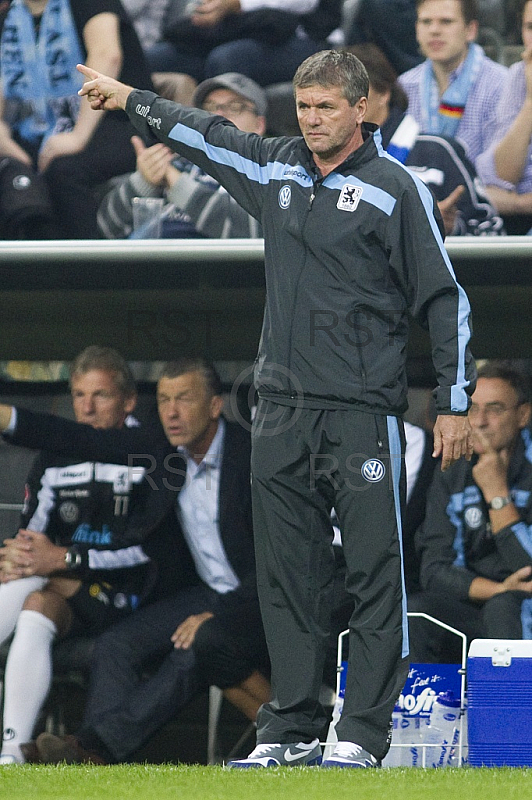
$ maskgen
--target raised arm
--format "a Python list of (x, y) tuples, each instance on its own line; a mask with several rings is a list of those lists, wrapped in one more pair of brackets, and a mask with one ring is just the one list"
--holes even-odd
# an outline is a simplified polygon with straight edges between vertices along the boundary
[[(83, 39), (87, 54), (86, 61), (89, 68), (95, 65), (99, 66), (108, 74), (113, 77), (118, 76), (122, 67), (123, 57), (120, 35), (120, 22), (118, 16), (112, 13), (99, 13), (90, 18), (85, 25), (83, 31)], [(39, 154), (39, 168), (42, 172), (47, 168), (52, 160), (57, 157), (81, 152), (87, 145), (101, 121), (101, 116), (93, 114), (87, 104), (82, 103), (74, 126), (71, 131), (57, 133), (49, 137), (44, 143)]]
[(527, 162), (528, 150), (532, 137), (532, 47), (528, 47), (523, 54), (524, 70), (526, 86), (526, 93), (524, 103), (508, 131), (495, 150), (494, 159), (498, 175), (501, 179), (517, 185), (521, 179)]
[(142, 91), (123, 84), (83, 65), (78, 65), (78, 70), (88, 78), (79, 93), (87, 98), (93, 110), (109, 110), (124, 109), (138, 132), (147, 140), (158, 140), (202, 169), (224, 187), (247, 212), (257, 220), (261, 220), (270, 178), (280, 152), (284, 146), (284, 138), (265, 138), (257, 133), (242, 132), (228, 120), (199, 109), (185, 106), (160, 97), (150, 91)]

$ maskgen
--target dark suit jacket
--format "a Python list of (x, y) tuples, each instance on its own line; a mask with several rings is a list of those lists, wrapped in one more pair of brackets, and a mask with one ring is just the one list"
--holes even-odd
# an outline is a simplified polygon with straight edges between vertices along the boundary
[[(146, 467), (147, 472), (129, 516), (125, 545), (141, 542), (145, 550), (159, 566), (156, 596), (166, 596), (186, 585), (199, 582), (175, 512), (177, 494), (183, 486), (186, 474), (186, 461), (167, 440), (161, 426), (100, 430), (59, 417), (34, 413), (24, 409), (17, 409), (17, 425), (15, 433), (5, 438), (13, 444), (52, 451), (70, 458)], [(228, 559), (241, 583), (237, 590), (220, 596), (224, 609), (230, 610), (248, 601), (256, 602), (256, 582), (252, 524), (250, 478), (250, 434), (239, 425), (227, 422), (222, 460), (219, 496), (219, 521), (221, 538)]]

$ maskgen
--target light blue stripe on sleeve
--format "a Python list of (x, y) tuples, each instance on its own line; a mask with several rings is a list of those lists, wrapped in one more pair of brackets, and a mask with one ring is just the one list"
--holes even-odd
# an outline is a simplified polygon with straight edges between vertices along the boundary
[(525, 456), (529, 463), (532, 463), (532, 437), (529, 428), (524, 428), (521, 432), (521, 437), (523, 441), (525, 448)]
[(451, 388), (451, 411), (462, 412), (467, 411), (468, 405), (468, 396), (465, 389), (470, 383), (465, 376), (465, 359), (466, 349), (471, 336), (469, 325), (470, 307), (468, 299), (462, 287), (458, 283), (433, 213), (433, 197), (427, 186), (410, 170), (391, 156), (383, 149), (380, 129), (373, 136), (380, 156), (391, 160), (407, 172), (413, 180), (419, 194), (435, 239), (438, 245), (444, 261), (457, 288), (458, 294), (458, 313), (457, 318), (458, 340), (458, 360), (456, 378), (456, 382)]
[(521, 616), (522, 634), (522, 638), (528, 640), (532, 639), (532, 599), (525, 599), (521, 605)]
[(446, 512), (451, 522), (455, 528), (455, 537), (453, 543), (453, 548), (456, 554), (453, 564), (456, 566), (465, 566), (465, 553), (464, 546), (463, 525), (461, 516), (464, 506), (464, 492), (452, 494), (446, 508)]
[(278, 162), (270, 162), (262, 166), (229, 149), (209, 144), (201, 133), (178, 122), (169, 133), (169, 138), (194, 148), (206, 154), (211, 161), (232, 168), (239, 173), (244, 175), (249, 179), (262, 185), (268, 184), (270, 180), (285, 180), (285, 171), (290, 171), (286, 179), (293, 180), (304, 186), (308, 186), (313, 181), (303, 168), (292, 169), (289, 165)]
[(409, 642), (407, 608), (407, 601), (404, 576), (404, 567), (402, 537), (402, 527), (400, 501), (400, 488), (399, 490), (402, 461), (402, 451), (397, 418), (393, 416), (387, 416), (387, 425), (390, 455), (390, 466), (392, 474), (395, 511), (399, 541), (401, 561), (402, 600), (403, 632), (402, 658), (405, 658), (409, 653)]
[(519, 522), (510, 526), (523, 549), (532, 557), (532, 537), (531, 528), (524, 522)]

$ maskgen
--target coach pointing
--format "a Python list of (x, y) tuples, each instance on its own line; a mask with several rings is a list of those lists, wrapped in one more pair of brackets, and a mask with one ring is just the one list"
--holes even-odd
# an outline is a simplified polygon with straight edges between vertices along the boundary
[(330, 511), (334, 505), (342, 532), (347, 568), (346, 586), (356, 604), (350, 624), (350, 654), (343, 714), (337, 726), (338, 746), (323, 766), (377, 767), (388, 749), (389, 720), (408, 671), (408, 639), (400, 538), (404, 488), (404, 438), (401, 416), (407, 406), (405, 368), (409, 313), (429, 329), (438, 384), (434, 392), (437, 411), (434, 455), (442, 457), (442, 469), (472, 452), (467, 412), (475, 382), (475, 367), (469, 351), (470, 309), (466, 294), (457, 283), (442, 241), (439, 216), (427, 187), (382, 150), (380, 131), (364, 121), (368, 90), (367, 73), (358, 59), (347, 52), (323, 51), (304, 61), (293, 80), (301, 137), (266, 139), (239, 131), (226, 120), (123, 85), (84, 66), (78, 67), (88, 80), (80, 91), (95, 110), (123, 108), (144, 137), (151, 134), (214, 176), (264, 228), (267, 295), (264, 321), (255, 374), (259, 403), (253, 431), (252, 478), (259, 595), (272, 665), (273, 700), (262, 707), (258, 715), (257, 746), (248, 758), (231, 762), (232, 767), (320, 764), (319, 738), (326, 720), (319, 696), (332, 599), (333, 562)]

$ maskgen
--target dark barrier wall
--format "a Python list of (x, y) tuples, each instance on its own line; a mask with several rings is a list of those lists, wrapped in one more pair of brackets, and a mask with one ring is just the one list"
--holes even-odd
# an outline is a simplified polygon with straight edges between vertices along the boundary
[[(202, 349), (217, 361), (254, 361), (260, 332), (265, 289), (262, 240), (151, 240), (137, 241), (7, 242), (0, 244), (0, 359), (58, 360), (69, 359), (89, 343), (98, 342), (117, 347), (131, 360), (167, 360), (183, 349)], [(529, 320), (532, 303), (532, 237), (472, 238), (448, 238), (446, 245), (458, 279), (468, 292), (473, 309), (474, 331), (472, 349), (475, 357), (532, 357), (532, 327)], [(429, 364), (426, 334), (413, 325), (409, 356), (412, 363)]]

